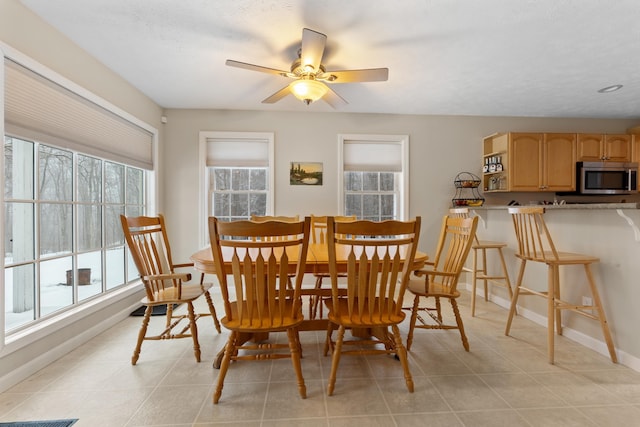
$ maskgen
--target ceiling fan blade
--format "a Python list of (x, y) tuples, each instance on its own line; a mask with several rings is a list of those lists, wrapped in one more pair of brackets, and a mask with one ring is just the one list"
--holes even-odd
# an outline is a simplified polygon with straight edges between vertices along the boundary
[(287, 72), (285, 71), (275, 69), (246, 63), (233, 60), (226, 60), (225, 65), (229, 66), (255, 71), (284, 76), (287, 77)]
[(336, 109), (343, 106), (348, 104), (348, 102), (329, 87), (327, 92), (323, 97), (322, 99), (335, 109)]
[(384, 81), (388, 81), (388, 68), (377, 68), (375, 69), (347, 70), (339, 71), (328, 71), (317, 77), (320, 79), (332, 83), (342, 83), (363, 82)]
[(313, 67), (313, 70), (318, 70), (324, 53), (326, 42), (326, 35), (306, 28), (304, 28), (303, 31), (300, 57), (301, 55), (301, 65), (304, 66), (309, 65)]
[(285, 87), (281, 89), (277, 92), (268, 97), (262, 101), (262, 103), (271, 104), (278, 102), (280, 100), (289, 94), (290, 94), (290, 91), (289, 86), (285, 86)]

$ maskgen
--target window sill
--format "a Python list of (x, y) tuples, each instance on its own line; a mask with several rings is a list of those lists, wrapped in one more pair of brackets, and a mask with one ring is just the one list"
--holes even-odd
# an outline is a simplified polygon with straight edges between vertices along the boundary
[[(108, 294), (61, 313), (51, 318), (33, 325), (33, 326), (5, 336), (4, 339), (4, 345), (0, 353), (0, 357), (4, 356), (36, 342), (53, 333), (63, 329), (119, 301), (140, 293), (142, 290), (139, 280), (134, 282)], [(102, 322), (93, 326), (93, 329), (102, 329), (106, 327)]]

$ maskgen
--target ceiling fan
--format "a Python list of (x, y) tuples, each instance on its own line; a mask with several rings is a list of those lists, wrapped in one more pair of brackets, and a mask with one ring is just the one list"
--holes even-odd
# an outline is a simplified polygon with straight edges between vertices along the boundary
[(305, 28), (303, 30), (301, 47), (298, 52), (298, 58), (293, 61), (289, 71), (280, 70), (227, 59), (226, 65), (261, 72), (278, 75), (294, 79), (291, 83), (272, 95), (263, 100), (262, 103), (275, 103), (291, 93), (307, 105), (321, 98), (334, 108), (348, 103), (342, 97), (325, 84), (383, 81), (388, 80), (388, 68), (363, 69), (355, 70), (327, 71), (321, 62), (324, 53), (327, 35)]

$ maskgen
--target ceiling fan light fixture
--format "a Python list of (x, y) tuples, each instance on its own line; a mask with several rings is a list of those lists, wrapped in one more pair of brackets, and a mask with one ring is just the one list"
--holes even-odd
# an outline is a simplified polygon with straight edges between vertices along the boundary
[(328, 87), (319, 81), (310, 79), (300, 79), (290, 83), (289, 87), (291, 92), (294, 96), (302, 101), (307, 105), (322, 98), (328, 92)]

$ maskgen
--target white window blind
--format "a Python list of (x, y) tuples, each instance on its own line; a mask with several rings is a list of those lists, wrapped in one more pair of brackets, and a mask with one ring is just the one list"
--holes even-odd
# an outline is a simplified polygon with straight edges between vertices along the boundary
[(359, 141), (344, 140), (343, 149), (344, 171), (377, 171), (398, 172), (402, 172), (402, 147), (400, 143), (393, 141)]
[(231, 167), (269, 167), (269, 141), (264, 139), (228, 139), (206, 138), (206, 166)]
[(152, 133), (77, 94), (5, 57), (5, 132), (21, 137), (27, 138), (92, 155), (146, 169), (153, 169), (153, 137)]

